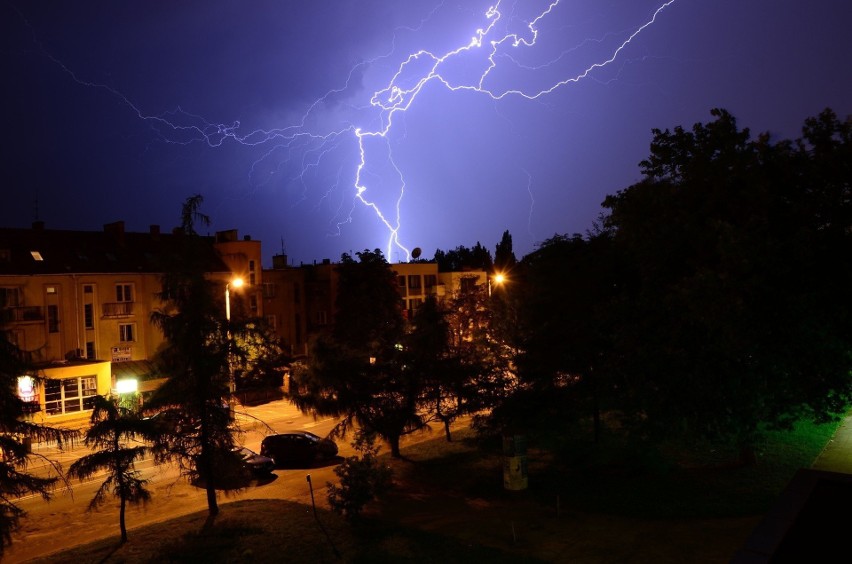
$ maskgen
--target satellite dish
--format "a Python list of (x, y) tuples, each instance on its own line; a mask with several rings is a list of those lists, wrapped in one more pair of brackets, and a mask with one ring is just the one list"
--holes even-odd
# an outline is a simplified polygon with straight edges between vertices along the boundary
[(411, 255), (413, 259), (418, 259), (421, 255), (422, 250), (418, 247), (416, 247), (412, 250)]

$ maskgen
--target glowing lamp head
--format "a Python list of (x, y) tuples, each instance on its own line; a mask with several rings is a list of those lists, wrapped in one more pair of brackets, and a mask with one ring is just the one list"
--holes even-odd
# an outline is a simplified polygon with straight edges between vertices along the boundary
[(505, 282), (505, 278), (504, 274), (500, 273), (498, 273), (494, 275), (494, 280), (495, 284), (499, 285), (504, 283)]
[(239, 277), (235, 277), (230, 281), (229, 286), (233, 288), (239, 288), (243, 286), (244, 285), (244, 281), (243, 279)]
[(119, 394), (135, 393), (138, 389), (138, 383), (136, 379), (124, 379), (116, 381), (116, 392)]

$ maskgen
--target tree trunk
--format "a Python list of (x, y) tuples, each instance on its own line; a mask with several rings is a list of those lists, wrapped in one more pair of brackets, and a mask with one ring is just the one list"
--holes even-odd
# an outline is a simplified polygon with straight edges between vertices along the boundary
[(126, 543), (128, 539), (125, 518), (126, 500), (124, 496), (121, 496), (120, 501), (120, 516), (119, 521), (120, 523), (121, 541), (122, 544)]
[(394, 458), (401, 458), (400, 445), (400, 437), (397, 435), (393, 435), (395, 436), (388, 437), (388, 442), (390, 443), (391, 451), (391, 456)]
[(445, 432), (447, 442), (452, 442), (452, 438), (450, 428), (450, 423), (449, 419), (446, 418), (443, 420)]
[(209, 515), (213, 516), (217, 515), (219, 511), (215, 488), (210, 482), (210, 479), (208, 479), (208, 483), (206, 487), (207, 500), (208, 506), (208, 511)]

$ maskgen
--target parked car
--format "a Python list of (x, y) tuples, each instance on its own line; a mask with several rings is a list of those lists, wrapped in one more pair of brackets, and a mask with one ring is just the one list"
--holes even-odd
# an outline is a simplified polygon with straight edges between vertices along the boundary
[(293, 432), (271, 435), (264, 438), (261, 444), (261, 455), (273, 458), (278, 466), (287, 466), (308, 465), (321, 461), (326, 461), (335, 457), (338, 452), (338, 447), (332, 440), (320, 437), (308, 431)]
[(271, 457), (259, 454), (246, 447), (235, 447), (234, 452), (240, 460), (244, 468), (248, 470), (255, 476), (265, 476), (271, 473), (274, 469), (276, 465), (275, 460)]

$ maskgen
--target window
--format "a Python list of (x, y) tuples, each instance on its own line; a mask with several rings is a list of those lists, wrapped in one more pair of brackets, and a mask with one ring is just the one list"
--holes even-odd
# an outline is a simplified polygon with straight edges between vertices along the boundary
[(92, 294), (94, 291), (94, 289), (92, 285), (84, 285), (83, 288), (83, 292), (86, 294)]
[(45, 410), (48, 415), (58, 415), (92, 409), (97, 392), (96, 379), (95, 375), (76, 378), (70, 378), (61, 380), (49, 379), (44, 380), (45, 398)]
[(0, 307), (17, 307), (22, 305), (20, 288), (10, 287), (6, 287), (4, 288), (0, 288)]
[(94, 329), (94, 313), (93, 304), (84, 304), (84, 325), (86, 329)]
[(45, 260), (39, 251), (31, 251), (31, 255), (34, 260), (40, 262)]
[(135, 324), (119, 324), (119, 340), (122, 342), (135, 342)]
[(46, 289), (46, 293), (49, 294), (57, 294), (58, 289), (57, 288), (56, 286), (47, 286)]
[(414, 294), (420, 293), (419, 291), (421, 287), (421, 279), (420, 275), (408, 275), (408, 287)]
[(461, 291), (466, 292), (470, 292), (474, 290), (476, 286), (477, 277), (468, 276), (461, 279), (460, 282), (460, 287)]
[(0, 249), (0, 262), (7, 262), (5, 263), (11, 262), (11, 251), (8, 249), (3, 248), (5, 249)]
[(116, 287), (116, 302), (133, 302), (133, 288), (132, 284), (117, 284)]
[(252, 294), (249, 299), (250, 303), (250, 309), (253, 313), (257, 313), (258, 307), (258, 303), (257, 296), (253, 294)]
[(295, 304), (299, 304), (301, 300), (300, 287), (299, 283), (295, 283), (294, 286), (294, 302)]
[(59, 332), (59, 312), (58, 305), (47, 305), (47, 313), (48, 329), (49, 333), (55, 333)]
[(433, 274), (429, 274), (424, 276), (424, 287), (428, 289), (433, 287), (437, 285), (437, 276)]
[(296, 345), (301, 345), (302, 341), (301, 321), (300, 314), (296, 313), (294, 318), (295, 324), (295, 341)]
[(277, 328), (277, 319), (275, 315), (267, 315), (266, 318), (267, 324), (269, 328), (274, 332)]
[(263, 283), (263, 294), (264, 298), (274, 298), (276, 294), (276, 287), (274, 283)]
[(326, 325), (328, 321), (327, 320), (327, 312), (325, 311), (318, 311), (317, 314), (317, 324), (320, 325)]
[(95, 344), (93, 341), (87, 341), (86, 344), (86, 358), (89, 359), (95, 359), (96, 357)]
[(249, 264), (249, 284), (251, 285), (255, 285), (256, 281), (256, 274), (255, 261), (250, 259)]

